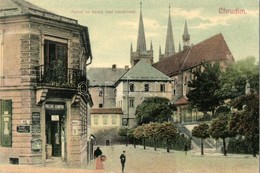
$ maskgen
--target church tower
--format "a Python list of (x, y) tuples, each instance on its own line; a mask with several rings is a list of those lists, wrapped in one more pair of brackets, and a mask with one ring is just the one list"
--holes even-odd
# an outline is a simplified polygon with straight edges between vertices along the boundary
[(140, 2), (140, 8), (139, 25), (138, 30), (137, 45), (136, 52), (133, 52), (132, 44), (131, 43), (130, 54), (130, 60), (132, 68), (137, 62), (138, 62), (143, 59), (149, 64), (153, 64), (153, 49), (152, 44), (151, 42), (150, 50), (147, 50), (146, 47), (146, 43), (144, 27), (142, 13), (142, 2)]
[(170, 11), (170, 5), (169, 7), (169, 12), (168, 23), (167, 30), (166, 39), (165, 52), (164, 54), (160, 54), (159, 56), (159, 60), (163, 60), (162, 59), (170, 56), (174, 54), (175, 54), (175, 48), (173, 35), (172, 26)]
[(185, 20), (184, 31), (182, 36), (183, 42), (183, 49), (185, 49), (189, 47), (190, 47), (190, 36), (188, 32), (187, 20)]

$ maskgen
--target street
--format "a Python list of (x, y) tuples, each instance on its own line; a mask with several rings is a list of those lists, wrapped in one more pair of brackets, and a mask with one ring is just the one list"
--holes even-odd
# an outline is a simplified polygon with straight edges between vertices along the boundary
[(132, 145), (127, 146), (119, 145), (121, 146), (103, 147), (101, 145), (101, 149), (106, 156), (107, 156), (107, 160), (105, 162), (105, 173), (121, 173), (121, 166), (119, 157), (123, 150), (127, 151), (126, 152), (126, 160), (125, 173), (221, 173), (258, 173), (259, 163), (258, 158), (254, 158), (250, 155), (233, 155), (229, 154), (225, 157), (220, 153), (207, 153), (207, 150), (204, 156), (200, 156), (200, 150), (193, 151), (189, 151), (187, 155), (182, 151), (171, 151), (168, 154), (165, 149), (158, 149), (155, 152), (153, 148), (148, 147), (144, 151), (143, 146), (139, 146), (135, 149)]
[(189, 151), (187, 155), (182, 151), (171, 151), (168, 154), (165, 149), (157, 149), (157, 151), (150, 147), (146, 147), (145, 151), (142, 146), (137, 146), (135, 149), (132, 144), (127, 146), (123, 145), (116, 145), (114, 146), (100, 146), (100, 148), (107, 159), (104, 163), (104, 171), (96, 171), (93, 160), (89, 165), (80, 167), (70, 167), (62, 165), (54, 165), (45, 167), (41, 166), (13, 165), (0, 165), (0, 173), (71, 173), (121, 173), (121, 165), (119, 157), (124, 149), (126, 152), (126, 158), (125, 173), (220, 173), (258, 173), (259, 163), (258, 158), (254, 158), (250, 155), (233, 155), (229, 154), (225, 157), (220, 153), (208, 152), (206, 151), (204, 156), (200, 156), (200, 151), (198, 150)]

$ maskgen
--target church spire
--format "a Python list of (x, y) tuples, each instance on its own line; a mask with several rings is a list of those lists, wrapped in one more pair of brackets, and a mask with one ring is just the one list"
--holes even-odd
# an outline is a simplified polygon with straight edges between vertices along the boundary
[(170, 8), (171, 8), (169, 5), (169, 14), (168, 21), (167, 32), (166, 39), (165, 54), (164, 56), (167, 57), (171, 55), (175, 54), (175, 49), (173, 36), (172, 25), (171, 19), (171, 15), (170, 12), (171, 14)]
[(130, 52), (132, 53), (133, 51), (133, 47), (131, 42)]
[(185, 20), (185, 22), (183, 34), (182, 36), (183, 40), (183, 49), (185, 49), (190, 46), (189, 44), (190, 40), (190, 36), (188, 32), (187, 20)]
[(151, 50), (153, 50), (153, 45), (151, 40), (150, 49)]
[(142, 15), (142, 2), (140, 2), (140, 10), (139, 25), (138, 31), (137, 46), (137, 51), (144, 52), (146, 51), (146, 42), (144, 28), (143, 20)]

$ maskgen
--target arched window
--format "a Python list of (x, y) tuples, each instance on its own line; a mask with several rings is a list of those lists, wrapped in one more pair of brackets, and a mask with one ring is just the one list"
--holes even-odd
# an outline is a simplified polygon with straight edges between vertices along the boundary
[(130, 92), (134, 92), (135, 90), (135, 86), (132, 82), (131, 84), (130, 82), (129, 87)]
[(165, 92), (165, 84), (160, 84), (160, 92)]
[(102, 97), (103, 95), (103, 91), (101, 89), (99, 92), (99, 97)]
[(145, 92), (149, 92), (150, 87), (149, 84), (144, 84), (144, 90)]

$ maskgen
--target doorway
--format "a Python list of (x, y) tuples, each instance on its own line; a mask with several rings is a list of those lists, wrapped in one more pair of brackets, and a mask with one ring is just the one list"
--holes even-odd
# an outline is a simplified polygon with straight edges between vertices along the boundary
[(65, 145), (65, 121), (65, 111), (58, 110), (60, 111), (54, 110), (50, 110), (46, 111), (46, 144), (49, 146), (51, 146), (51, 156), (58, 157), (64, 156), (66, 152)]

